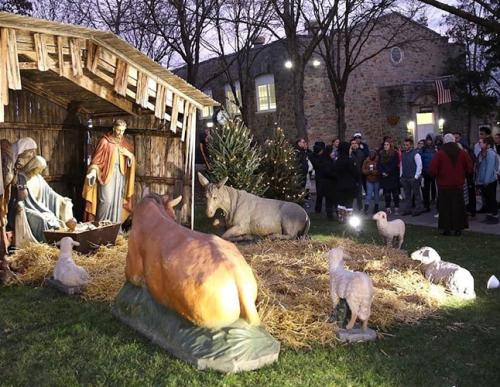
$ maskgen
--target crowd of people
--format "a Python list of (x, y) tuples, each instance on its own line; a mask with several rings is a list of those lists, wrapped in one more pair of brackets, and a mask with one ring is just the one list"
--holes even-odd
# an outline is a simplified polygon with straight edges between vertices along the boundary
[[(361, 133), (356, 133), (348, 143), (335, 139), (329, 144), (318, 140), (310, 151), (304, 137), (296, 141), (297, 159), (304, 176), (308, 173), (309, 161), (314, 169), (316, 189), (315, 211), (321, 214), (324, 204), (328, 219), (345, 222), (353, 212), (354, 202), (358, 210), (368, 214), (371, 207), (373, 214), (380, 210), (380, 192), (383, 192), (384, 210), (389, 214), (418, 216), (432, 210), (431, 206), (435, 205), (437, 210), (438, 226), (444, 235), (460, 235), (463, 229), (468, 228), (468, 217), (476, 218), (476, 213), (485, 213), (484, 224), (499, 224), (496, 196), (497, 185), (500, 185), (500, 132), (493, 136), (489, 127), (481, 127), (479, 131), (479, 141), (470, 147), (458, 132), (434, 136), (430, 134), (415, 144), (412, 138), (406, 138), (400, 145), (389, 136), (384, 137), (379, 149), (370, 149), (363, 140)], [(478, 211), (476, 197), (482, 202)]]

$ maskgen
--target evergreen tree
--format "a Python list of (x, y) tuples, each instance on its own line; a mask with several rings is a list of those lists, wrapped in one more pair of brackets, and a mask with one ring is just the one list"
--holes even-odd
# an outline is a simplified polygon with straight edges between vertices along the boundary
[(301, 184), (303, 177), (300, 171), (295, 150), (292, 145), (288, 142), (282, 129), (278, 127), (275, 131), (273, 137), (265, 141), (263, 148), (264, 156), (261, 169), (264, 173), (266, 184), (268, 187), (265, 196), (270, 198), (294, 202), (301, 202), (304, 200), (305, 192)]
[(209, 176), (213, 182), (218, 182), (228, 176), (227, 185), (237, 189), (241, 189), (260, 196), (265, 192), (266, 188), (263, 177), (263, 173), (258, 171), (262, 159), (262, 155), (259, 147), (255, 144), (250, 131), (239, 118), (228, 117), (223, 125), (218, 125), (211, 133), (211, 137), (207, 144), (208, 153), (210, 158), (210, 163)]

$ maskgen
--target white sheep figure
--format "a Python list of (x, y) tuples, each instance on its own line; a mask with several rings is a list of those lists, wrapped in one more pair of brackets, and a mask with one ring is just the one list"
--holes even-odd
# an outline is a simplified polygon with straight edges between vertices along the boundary
[(57, 244), (60, 248), (59, 258), (54, 269), (54, 279), (59, 281), (69, 287), (84, 286), (89, 282), (90, 277), (85, 269), (75, 264), (72, 258), (72, 250), (73, 246), (79, 246), (79, 242), (75, 241), (70, 237), (63, 237)]
[(351, 311), (351, 318), (345, 329), (352, 329), (358, 317), (363, 322), (362, 327), (365, 332), (368, 328), (368, 320), (371, 313), (371, 306), (374, 294), (373, 284), (370, 278), (366, 273), (349, 271), (344, 268), (344, 251), (341, 247), (332, 249), (328, 252), (330, 280), (330, 288), (334, 311), (341, 298), (345, 299)]
[(380, 211), (374, 214), (372, 219), (376, 221), (379, 234), (387, 245), (389, 247), (394, 247), (394, 239), (398, 239), (398, 249), (400, 249), (402, 245), (404, 240), (405, 230), (405, 223), (400, 219), (396, 219), (391, 221), (387, 221), (387, 215), (384, 211)]
[(435, 249), (428, 247), (423, 247), (411, 254), (411, 259), (422, 262), (425, 278), (431, 282), (437, 284), (442, 284), (454, 294), (466, 299), (471, 299), (475, 298), (474, 283), (474, 278), (468, 270), (459, 266), (459, 265), (441, 260), (441, 258)]

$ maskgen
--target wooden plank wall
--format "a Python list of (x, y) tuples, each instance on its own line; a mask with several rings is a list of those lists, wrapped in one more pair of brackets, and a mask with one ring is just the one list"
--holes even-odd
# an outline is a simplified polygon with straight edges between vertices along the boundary
[[(76, 204), (81, 197), (81, 186), (83, 182), (83, 175), (86, 168), (83, 161), (83, 140), (85, 136), (85, 127), (79, 126), (68, 118), (68, 112), (63, 108), (41, 97), (27, 91), (14, 91), (9, 91), (10, 103), (5, 109), (6, 123), (0, 123), (0, 138), (5, 138), (12, 142), (24, 137), (32, 137), (39, 146), (39, 153), (48, 161), (47, 181), (60, 193), (73, 199), (77, 211), (84, 203)], [(112, 120), (120, 118), (128, 122), (127, 138), (134, 144), (134, 151), (137, 161), (135, 201), (140, 200), (144, 189), (148, 187), (150, 191), (162, 194), (167, 193), (173, 197), (182, 194), (183, 200), (177, 214), (179, 220), (184, 224), (189, 225), (191, 217), (191, 176), (184, 175), (185, 151), (186, 143), (181, 142), (181, 134), (171, 132), (168, 124), (164, 125), (152, 115), (138, 117), (120, 116), (92, 120), (94, 127), (91, 131), (92, 144), (95, 145), (102, 134), (110, 130), (112, 125)]]

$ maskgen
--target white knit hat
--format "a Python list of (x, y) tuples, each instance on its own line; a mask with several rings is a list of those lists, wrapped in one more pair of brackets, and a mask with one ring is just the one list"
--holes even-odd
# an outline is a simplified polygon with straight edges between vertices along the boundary
[(444, 143), (444, 144), (452, 142), (455, 142), (455, 138), (453, 134), (449, 133), (447, 133), (444, 137), (443, 141)]

